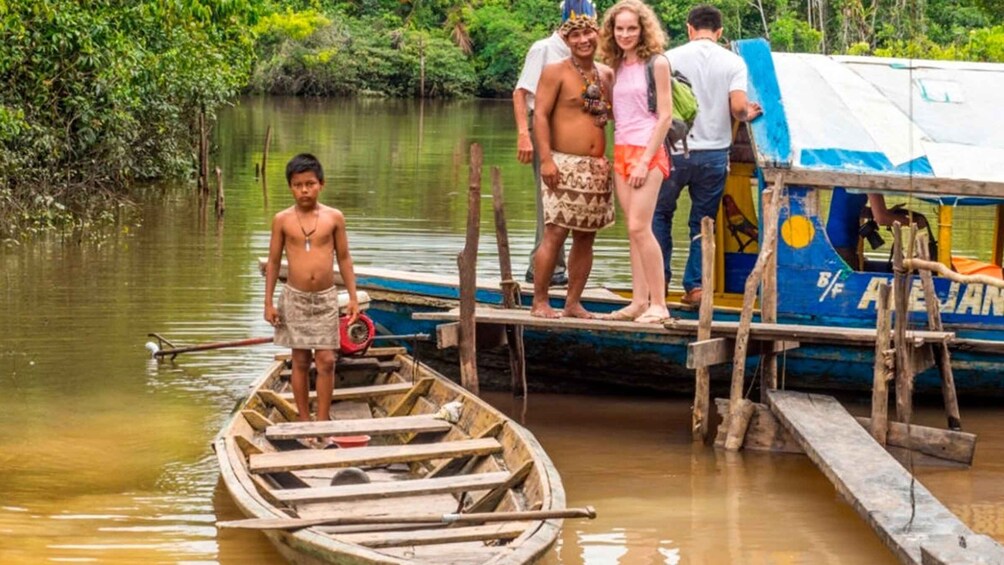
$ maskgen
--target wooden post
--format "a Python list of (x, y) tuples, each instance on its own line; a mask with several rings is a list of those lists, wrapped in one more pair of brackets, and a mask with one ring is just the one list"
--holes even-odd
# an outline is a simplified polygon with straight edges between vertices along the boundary
[[(501, 279), (500, 283), (504, 308), (511, 309), (520, 306), (520, 288), (518, 282), (513, 279), (509, 244), (500, 171), (499, 167), (492, 167), (492, 184), (493, 206)], [(523, 326), (507, 325), (505, 329), (507, 338), (513, 397), (526, 397), (525, 354), (523, 340)]]
[(902, 225), (898, 222), (894, 222), (893, 227), (894, 240), (893, 251), (894, 284), (893, 289), (894, 305), (894, 347), (896, 351), (896, 415), (899, 422), (910, 423), (912, 416), (912, 362), (910, 353), (913, 345), (907, 342), (905, 335), (908, 323), (909, 289), (909, 277), (904, 265), (904, 254), (905, 248), (902, 236)]
[(888, 383), (890, 379), (890, 352), (889, 348), (891, 325), (889, 302), (891, 288), (887, 283), (881, 283), (878, 288), (879, 292), (878, 303), (876, 307), (877, 314), (876, 325), (876, 338), (870, 430), (871, 434), (879, 444), (885, 446), (888, 429)]
[[(961, 420), (949, 349), (944, 342), (933, 345), (936, 350), (935, 358), (942, 381), (942, 389), (948, 428), (957, 431), (961, 430)], [(935, 291), (931, 272), (925, 269), (919, 269), (918, 272), (922, 283), (927, 311), (929, 329), (936, 331), (943, 331), (943, 326), (940, 314), (940, 302)], [(930, 260), (926, 234), (921, 234), (918, 245), (919, 256), (921, 260)]]
[(215, 212), (217, 218), (221, 218), (225, 211), (224, 192), (222, 178), (222, 173), (220, 167), (216, 166), (215, 169), (217, 191), (216, 189)]
[(1004, 260), (1004, 204), (998, 204), (996, 207), (994, 230), (994, 239), (992, 257), (992, 262), (996, 265), (1000, 266)]
[[(774, 212), (783, 183), (783, 176), (778, 174), (773, 189), (764, 192), (763, 216), (764, 220), (763, 238), (757, 260), (745, 283), (743, 305), (737, 330), (735, 350), (733, 360), (733, 370), (730, 393), (729, 416), (730, 420), (729, 435), (733, 436), (733, 431), (745, 433), (745, 427), (740, 429), (745, 371), (746, 355), (757, 290), (770, 257), (773, 253), (774, 243), (777, 233), (777, 224)], [(737, 450), (742, 444), (743, 437), (737, 437), (732, 441), (726, 440), (726, 446), (735, 445)]]
[(208, 189), (207, 185), (208, 181), (208, 171), (206, 162), (206, 158), (207, 151), (206, 147), (207, 143), (206, 137), (205, 114), (204, 110), (199, 112), (198, 121), (199, 132), (198, 155), (198, 171), (197, 190), (201, 198), (208, 193)]
[(470, 149), (470, 162), (467, 227), (464, 251), (458, 256), (460, 291), (460, 340), (459, 349), (461, 376), (461, 384), (476, 395), (480, 392), (477, 372), (475, 338), (476, 324), (475, 320), (476, 268), (480, 221), (481, 174), (483, 157), (481, 145), (474, 143)]
[(423, 38), (419, 35), (420, 70), (420, 98), (425, 98), (425, 53), (424, 42)]
[(268, 124), (264, 140), (261, 168), (261, 175), (263, 196), (266, 204), (268, 200), (267, 195), (267, 162), (272, 132), (272, 126)]
[[(716, 246), (714, 228), (714, 221), (709, 217), (703, 217), (701, 224), (702, 264), (702, 288), (706, 290), (701, 295), (697, 336), (698, 341), (710, 339), (713, 314), (714, 274), (715, 254)], [(696, 369), (695, 395), (692, 422), (692, 432), (694, 441), (707, 441), (709, 429), (710, 409), (710, 372), (708, 366), (701, 366)]]
[[(775, 323), (777, 319), (777, 238), (773, 237), (769, 243), (770, 251), (764, 270), (761, 291), (761, 323)], [(776, 389), (778, 384), (777, 365), (777, 355), (772, 343), (769, 352), (762, 356), (760, 390), (760, 400), (763, 405), (767, 403), (767, 391)], [(765, 228), (770, 222), (776, 233), (783, 186), (775, 186), (773, 195), (763, 213)]]

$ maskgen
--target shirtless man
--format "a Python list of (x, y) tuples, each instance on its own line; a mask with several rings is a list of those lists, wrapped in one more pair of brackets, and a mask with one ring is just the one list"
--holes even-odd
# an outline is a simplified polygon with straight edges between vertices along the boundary
[[(605, 156), (605, 127), (610, 109), (609, 100), (613, 74), (611, 68), (593, 61), (598, 43), (598, 26), (591, 0), (566, 0), (564, 8), (570, 14), (558, 32), (570, 48), (571, 57), (545, 66), (535, 97), (534, 134), (540, 156), (545, 227), (542, 242), (535, 257), (534, 298), (530, 315), (551, 318), (562, 316), (588, 318), (593, 317), (581, 304), (580, 299), (592, 267), (594, 239), (597, 231), (612, 224), (614, 220), (610, 172), (611, 168)], [(567, 264), (569, 284), (563, 312), (556, 311), (549, 304), (548, 289), (558, 253), (571, 230), (573, 240)]]
[[(293, 206), (277, 213), (273, 220), (266, 273), (264, 319), (275, 328), (274, 344), (292, 349), (292, 370), (291, 381), (299, 421), (310, 421), (308, 372), (312, 361), (316, 365), (317, 420), (328, 420), (334, 386), (334, 369), (336, 352), (339, 348), (339, 308), (333, 268), (337, 257), (339, 271), (349, 296), (347, 310), (351, 324), (359, 314), (353, 267), (347, 239), (345, 218), (341, 211), (318, 203), (318, 197), (324, 186), (324, 174), (321, 165), (312, 154), (299, 154), (288, 162), (286, 170), (287, 181), (295, 202)], [(288, 277), (281, 293), (277, 309), (272, 303), (283, 251), (288, 259)]]

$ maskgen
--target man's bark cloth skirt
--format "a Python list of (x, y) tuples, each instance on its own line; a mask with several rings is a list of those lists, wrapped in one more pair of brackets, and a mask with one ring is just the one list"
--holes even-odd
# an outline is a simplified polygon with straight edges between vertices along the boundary
[(565, 154), (558, 152), (552, 152), (553, 159), (558, 169), (560, 177), (557, 187), (553, 189), (542, 183), (545, 224), (553, 224), (577, 231), (594, 232), (614, 224), (614, 211), (611, 172), (610, 164), (606, 158)]
[(338, 351), (340, 344), (338, 294), (336, 287), (317, 292), (301, 291), (284, 284), (278, 303), (280, 323), (275, 329), (274, 336), (275, 345), (297, 349), (317, 349)]

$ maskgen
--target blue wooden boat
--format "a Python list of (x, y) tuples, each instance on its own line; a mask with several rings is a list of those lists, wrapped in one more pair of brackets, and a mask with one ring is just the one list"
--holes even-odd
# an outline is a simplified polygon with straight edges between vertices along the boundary
[[(763, 227), (757, 203), (769, 184), (782, 189), (777, 257), (778, 323), (874, 329), (878, 284), (891, 281), (888, 246), (866, 251), (856, 210), (872, 192), (926, 214), (938, 245), (935, 259), (956, 271), (977, 270), (999, 279), (1004, 251), (1004, 115), (999, 110), (999, 93), (1004, 91), (1004, 65), (781, 53), (771, 53), (766, 41), (749, 39), (732, 45), (749, 66), (749, 95), (766, 109), (762, 118), (738, 129), (725, 196), (716, 223), (715, 320), (736, 320), (744, 283), (757, 257)], [(690, 389), (694, 374), (685, 368), (687, 338), (568, 329), (543, 332), (527, 328), (525, 335), (529, 373), (540, 384), (559, 377), (664, 390)], [(1001, 395), (1004, 390), (1004, 289), (988, 284), (955, 282), (935, 276), (935, 286), (946, 331), (955, 332), (952, 350), (956, 384), (960, 394)], [(374, 298), (370, 314), (387, 331), (396, 334), (433, 331), (434, 323), (411, 320), (412, 313), (452, 308), (458, 304), (457, 275), (442, 276), (375, 269), (359, 269), (359, 286)], [(806, 343), (778, 359), (784, 382), (830, 390), (867, 390), (872, 386), (872, 348)], [(627, 303), (623, 293), (590, 288), (583, 299), (588, 310), (607, 313)], [(913, 277), (909, 322), (912, 328), (928, 329), (920, 282)], [(480, 281), (476, 300), (486, 304), (501, 304), (497, 281)], [(936, 368), (917, 374), (916, 391), (925, 392), (941, 386)], [(507, 368), (503, 355), (479, 350), (479, 360), (487, 367)], [(851, 256), (840, 254), (834, 244), (839, 233), (854, 238)], [(953, 246), (953, 235), (967, 233), (975, 244)], [(673, 307), (675, 317), (696, 319), (696, 312)], [(757, 359), (751, 357), (746, 374), (755, 375)], [(552, 301), (560, 307), (562, 294), (556, 292)]]

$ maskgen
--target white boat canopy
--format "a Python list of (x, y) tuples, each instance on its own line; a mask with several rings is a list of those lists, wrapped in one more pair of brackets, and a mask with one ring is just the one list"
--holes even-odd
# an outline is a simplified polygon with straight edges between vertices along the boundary
[(765, 114), (750, 125), (757, 161), (769, 181), (780, 172), (786, 184), (853, 187), (867, 190), (923, 193), (944, 196), (1004, 197), (1004, 76), (1004, 64), (899, 59), (770, 52), (769, 44), (759, 39), (734, 42), (733, 47), (749, 67), (749, 96), (763, 106)]

